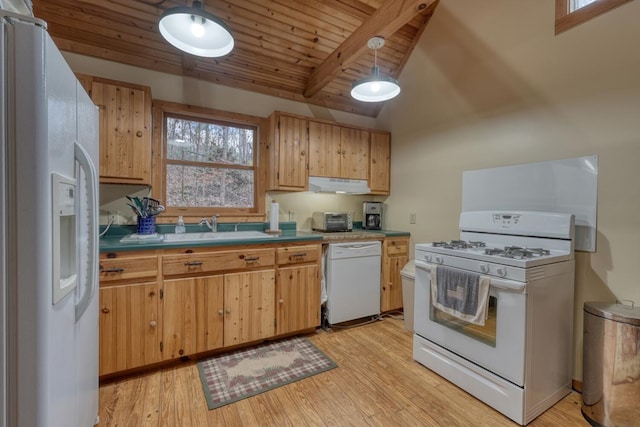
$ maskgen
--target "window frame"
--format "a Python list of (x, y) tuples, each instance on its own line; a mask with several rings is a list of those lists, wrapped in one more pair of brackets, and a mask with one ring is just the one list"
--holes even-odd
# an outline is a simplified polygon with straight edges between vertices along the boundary
[(154, 100), (152, 109), (153, 113), (153, 126), (152, 183), (154, 196), (162, 201), (166, 201), (166, 171), (167, 167), (166, 124), (166, 117), (169, 116), (189, 120), (201, 121), (255, 128), (254, 153), (254, 208), (200, 207), (167, 207), (164, 213), (158, 217), (159, 222), (172, 223), (176, 221), (179, 216), (183, 216), (186, 222), (197, 222), (200, 218), (218, 215), (220, 222), (240, 222), (264, 220), (265, 214), (265, 182), (263, 178), (264, 172), (260, 165), (261, 142), (266, 123), (264, 118), (242, 114), (164, 101)]
[(598, 0), (572, 12), (569, 11), (571, 0), (556, 0), (555, 23), (555, 35), (559, 34), (578, 25), (617, 7), (631, 0)]

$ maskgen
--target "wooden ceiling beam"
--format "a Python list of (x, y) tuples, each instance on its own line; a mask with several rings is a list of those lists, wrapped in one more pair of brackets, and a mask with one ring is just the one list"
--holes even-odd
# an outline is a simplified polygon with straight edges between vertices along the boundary
[(376, 12), (358, 28), (333, 52), (314, 70), (310, 77), (303, 95), (308, 98), (314, 96), (346, 67), (357, 60), (362, 54), (368, 50), (367, 43), (370, 38), (377, 36), (388, 37), (410, 21), (421, 12), (433, 4), (437, 0), (386, 0)]

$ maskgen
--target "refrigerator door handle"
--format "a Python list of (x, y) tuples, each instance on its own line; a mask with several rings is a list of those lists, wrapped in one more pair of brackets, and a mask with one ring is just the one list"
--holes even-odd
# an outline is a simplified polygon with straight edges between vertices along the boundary
[(97, 284), (96, 280), (98, 276), (98, 264), (97, 260), (99, 248), (98, 243), (98, 234), (96, 217), (96, 213), (98, 208), (97, 173), (94, 165), (87, 151), (76, 140), (75, 145), (75, 157), (85, 174), (88, 200), (88, 211), (89, 245), (90, 251), (88, 261), (89, 265), (88, 272), (89, 277), (85, 285), (82, 296), (76, 305), (75, 317), (77, 322), (81, 318), (89, 306), (94, 295)]

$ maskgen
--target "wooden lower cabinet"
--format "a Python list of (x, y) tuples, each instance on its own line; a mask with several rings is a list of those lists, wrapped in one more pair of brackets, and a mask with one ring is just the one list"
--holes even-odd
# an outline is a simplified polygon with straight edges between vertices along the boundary
[(101, 288), (99, 294), (100, 301), (99, 326), (99, 374), (104, 375), (155, 363), (161, 361), (159, 323), (159, 294), (160, 288), (157, 282), (112, 286)]
[(100, 377), (157, 363), (227, 347), (231, 347), (320, 326), (320, 265), (321, 243), (313, 244), (213, 250), (207, 248), (169, 249), (154, 251), (133, 251), (101, 254), (100, 275)]
[(227, 274), (224, 277), (224, 346), (232, 346), (274, 336), (275, 300), (275, 269), (266, 270)]
[(403, 307), (402, 283), (401, 271), (408, 261), (409, 237), (394, 237), (385, 239), (383, 243), (382, 270), (381, 311), (384, 312), (399, 309)]
[(163, 304), (163, 359), (168, 360), (225, 347), (232, 346), (274, 336), (275, 269), (192, 278), (170, 279), (164, 281)]
[(315, 327), (321, 325), (320, 310), (321, 288), (319, 280), (319, 269), (317, 264), (310, 265), (287, 267), (282, 267), (278, 269), (276, 294), (277, 302), (276, 335), (283, 334)]
[(224, 315), (223, 308), (224, 286), (224, 275), (165, 280), (163, 284), (163, 316), (162, 351), (164, 360), (173, 359), (186, 355), (194, 354), (223, 347), (223, 325)]

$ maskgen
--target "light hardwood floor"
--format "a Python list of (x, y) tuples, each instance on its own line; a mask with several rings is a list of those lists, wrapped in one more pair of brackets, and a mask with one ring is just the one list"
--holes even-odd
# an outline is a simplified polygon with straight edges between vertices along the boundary
[[(412, 339), (402, 320), (386, 317), (381, 321), (349, 329), (326, 331), (321, 330), (307, 337), (338, 364), (338, 368), (214, 410), (208, 410), (200, 382), (196, 363), (191, 361), (152, 372), (104, 384), (100, 389), (100, 426), (381, 426), (518, 426), (507, 418), (412, 360)], [(580, 413), (580, 394), (573, 392), (530, 424), (535, 427), (589, 426)]]

